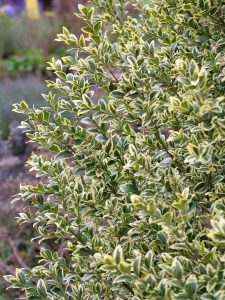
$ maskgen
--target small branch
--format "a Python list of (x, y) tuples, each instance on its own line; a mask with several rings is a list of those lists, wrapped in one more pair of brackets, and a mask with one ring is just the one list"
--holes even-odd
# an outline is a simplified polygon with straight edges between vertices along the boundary
[(12, 250), (14, 256), (18, 263), (19, 263), (20, 267), (25, 268), (28, 266), (26, 264), (19, 253), (17, 248), (15, 244), (6, 231), (4, 229), (4, 232), (0, 232), (0, 234), (1, 238), (8, 242)]
[(156, 131), (155, 134), (157, 138), (157, 139), (165, 152), (167, 153), (170, 158), (171, 156), (171, 158), (177, 167), (180, 172), (185, 173), (185, 170), (182, 164), (176, 159), (174, 157), (169, 151), (166, 144), (164, 142), (160, 137), (159, 133), (156, 127)]
[(58, 249), (58, 253), (60, 257), (64, 257), (65, 253), (67, 253), (66, 244), (65, 242), (62, 242), (59, 247)]
[(12, 249), (14, 256), (19, 264), (21, 268), (22, 267), (25, 268), (28, 266), (26, 264), (20, 255), (17, 248), (14, 243), (9, 237), (8, 239), (7, 239)]
[(132, 289), (127, 283), (123, 282), (123, 286), (133, 295), (134, 295), (134, 293)]
[(111, 69), (107, 66), (106, 66), (108, 70), (117, 83), (119, 82), (118, 78), (117, 78)]

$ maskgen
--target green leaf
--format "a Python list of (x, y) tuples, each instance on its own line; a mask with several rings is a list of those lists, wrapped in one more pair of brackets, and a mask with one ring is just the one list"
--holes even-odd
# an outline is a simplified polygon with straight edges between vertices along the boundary
[(99, 33), (100, 30), (102, 26), (102, 22), (100, 21), (99, 21), (95, 23), (94, 27), (94, 31), (95, 33)]
[(192, 297), (196, 294), (197, 290), (197, 280), (195, 275), (190, 275), (187, 280), (185, 285), (185, 289), (187, 293), (190, 298), (194, 298)]
[(80, 48), (81, 46), (82, 48), (85, 47), (86, 43), (84, 35), (81, 35), (79, 41)]
[(113, 257), (115, 264), (118, 264), (116, 265), (120, 264), (120, 263), (123, 259), (123, 253), (122, 248), (119, 244), (115, 249), (113, 253)]
[(183, 268), (180, 262), (176, 259), (174, 259), (172, 267), (173, 267), (174, 272), (174, 276), (179, 280), (181, 280), (183, 276)]
[(221, 244), (225, 244), (225, 219), (220, 218), (222, 219), (218, 220), (220, 221), (214, 220), (211, 221), (212, 228), (209, 233), (208, 236), (216, 243)]
[(154, 256), (152, 251), (148, 251), (148, 253), (146, 255), (144, 260), (146, 268), (149, 270), (151, 269), (153, 261), (153, 258)]
[(141, 264), (141, 256), (140, 256), (136, 258), (133, 263), (133, 272), (138, 276), (139, 276)]
[(124, 282), (128, 282), (129, 283), (133, 281), (133, 277), (130, 275), (120, 275), (118, 276), (114, 279), (113, 284), (116, 284)]
[(79, 10), (83, 15), (87, 15), (87, 9), (84, 5), (80, 4), (78, 4), (78, 8)]
[(115, 90), (111, 93), (113, 97), (118, 99), (122, 99), (126, 96), (125, 95), (122, 91), (116, 90)]
[(74, 170), (74, 175), (77, 176), (84, 176), (85, 174), (86, 168), (83, 166), (80, 167)]
[(194, 192), (201, 194), (203, 194), (207, 192), (208, 188), (208, 184), (207, 184), (204, 182), (199, 182), (194, 188)]
[(20, 283), (25, 284), (26, 284), (26, 278), (25, 274), (22, 269), (18, 270), (20, 269), (16, 269), (16, 277), (19, 281)]
[(37, 290), (40, 296), (44, 298), (47, 297), (47, 289), (45, 284), (43, 280), (41, 279), (39, 279), (37, 283)]
[(88, 125), (93, 125), (91, 126), (95, 125), (95, 121), (89, 117), (84, 117), (86, 118), (81, 119), (81, 123)]
[(56, 155), (56, 159), (62, 159), (69, 158), (73, 157), (74, 154), (70, 151), (63, 151), (61, 152), (60, 152)]
[(135, 193), (137, 192), (137, 188), (131, 183), (128, 183), (121, 185), (120, 189), (122, 193)]

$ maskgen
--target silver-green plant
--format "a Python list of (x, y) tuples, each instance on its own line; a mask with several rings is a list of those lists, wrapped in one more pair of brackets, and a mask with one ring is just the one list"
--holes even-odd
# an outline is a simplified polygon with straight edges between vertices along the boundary
[[(49, 67), (57, 76), (56, 81), (49, 81), (47, 86), (57, 91), (58, 97), (53, 92), (43, 96), (47, 104), (42, 109), (29, 108), (25, 101), (15, 106), (18, 112), (27, 114), (28, 121), (21, 123), (29, 138), (51, 152), (50, 156), (33, 156), (29, 164), (41, 179), (37, 186), (23, 186), (18, 197), (26, 202), (29, 209), (20, 215), (19, 221), (32, 223), (37, 229), (39, 242), (47, 239), (59, 243), (58, 253), (42, 247), (40, 264), (32, 269), (18, 269), (15, 276), (6, 276), (12, 287), (24, 290), (27, 299), (82, 300), (117, 299), (148, 300), (225, 300), (225, 184), (225, 111), (224, 107), (225, 79), (225, 0), (176, 0), (144, 1), (106, 0), (93, 0), (89, 7), (80, 6), (80, 17), (85, 21), (84, 34), (78, 37), (63, 28), (63, 33), (58, 35), (58, 40), (63, 41), (73, 49), (69, 55), (59, 60), (53, 59)], [(100, 88), (103, 96), (96, 102), (96, 92)]]

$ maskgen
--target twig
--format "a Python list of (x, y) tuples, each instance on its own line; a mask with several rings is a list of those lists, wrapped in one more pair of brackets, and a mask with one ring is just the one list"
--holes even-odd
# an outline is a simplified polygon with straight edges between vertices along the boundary
[(170, 152), (167, 147), (167, 146), (162, 139), (161, 139), (158, 131), (156, 127), (155, 135), (156, 134), (157, 139), (165, 152), (169, 155), (177, 167), (180, 172), (184, 173), (185, 171), (185, 170), (182, 164), (176, 159), (174, 157)]
[(26, 268), (27, 266), (26, 264), (19, 253), (17, 248), (15, 244), (6, 231), (5, 229), (4, 232), (0, 232), (0, 234), (1, 238), (8, 242), (11, 247), (11, 248), (13, 252), (13, 254), (20, 266), (21, 267)]

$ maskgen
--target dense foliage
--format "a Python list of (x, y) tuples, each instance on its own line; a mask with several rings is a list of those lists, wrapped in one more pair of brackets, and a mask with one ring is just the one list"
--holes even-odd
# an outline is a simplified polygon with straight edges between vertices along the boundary
[[(39, 185), (22, 187), (18, 198), (27, 202), (28, 211), (20, 214), (20, 221), (34, 223), (40, 242), (48, 238), (58, 244), (58, 253), (42, 248), (40, 264), (31, 270), (23, 269), (17, 270), (16, 276), (7, 276), (13, 287), (23, 289), (27, 299), (93, 299), (152, 299), (177, 299), (225, 300), (224, 256), (225, 242), (225, 167), (225, 112), (224, 108), (225, 76), (225, 0), (172, 0), (150, 1), (145, 6), (141, 1), (109, 0), (94, 0), (90, 6), (80, 6), (80, 17), (87, 22), (79, 39), (65, 28), (58, 38), (75, 50), (75, 54), (51, 62), (49, 68), (55, 72), (57, 80), (48, 82), (49, 87), (61, 94), (56, 97), (51, 93), (44, 95), (47, 105), (41, 109), (29, 108), (24, 101), (15, 107), (17, 111), (28, 115), (28, 121), (21, 124), (30, 138), (54, 154), (40, 157), (33, 156), (29, 164), (41, 179)], [(100, 88), (103, 95), (96, 100), (95, 94)]]

